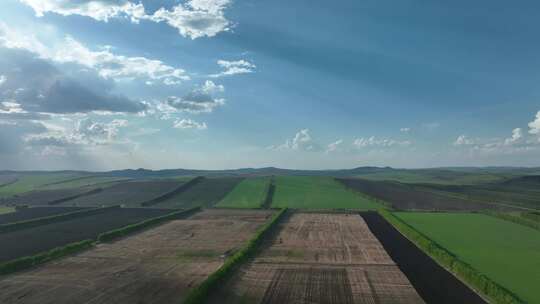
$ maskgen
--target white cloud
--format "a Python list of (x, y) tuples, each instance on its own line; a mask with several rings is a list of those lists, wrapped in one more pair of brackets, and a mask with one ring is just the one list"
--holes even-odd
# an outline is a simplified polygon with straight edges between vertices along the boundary
[(354, 140), (353, 145), (357, 147), (357, 148), (374, 147), (384, 147), (403, 146), (407, 146), (411, 144), (411, 142), (409, 141), (400, 141), (392, 139), (376, 138), (378, 137), (372, 136), (368, 138), (358, 138)]
[(505, 139), (505, 142), (503, 142), (507, 145), (511, 145), (520, 142), (520, 141), (523, 137), (523, 134), (521, 128), (514, 128), (512, 132), (512, 137), (510, 138)]
[(231, 61), (221, 60), (217, 60), (217, 64), (225, 70), (219, 73), (211, 75), (211, 77), (217, 77), (234, 75), (239, 74), (252, 73), (256, 67), (255, 65), (245, 60)]
[(532, 134), (540, 135), (540, 111), (538, 111), (534, 120), (528, 124), (529, 129), (529, 133)]
[(271, 146), (267, 149), (280, 151), (283, 150), (288, 150), (309, 151), (313, 152), (316, 151), (320, 151), (321, 149), (320, 145), (315, 142), (311, 136), (309, 129), (302, 129), (298, 131), (292, 139), (288, 139), (284, 144), (276, 146)]
[(338, 150), (341, 145), (343, 142), (343, 140), (341, 139), (338, 140), (332, 143), (328, 144), (326, 151), (326, 153), (330, 153)]
[(4, 75), (0, 75), (0, 86), (2, 85), (7, 81), (7, 77)]
[(411, 129), (407, 127), (405, 128), (400, 128), (400, 132), (407, 133), (411, 131)]
[(224, 85), (217, 85), (213, 82), (208, 80), (200, 87), (194, 89), (183, 97), (171, 96), (167, 99), (167, 104), (178, 111), (197, 114), (198, 113), (211, 113), (218, 107), (225, 105), (225, 99), (221, 98), (216, 98), (212, 95), (224, 91)]
[(109, 19), (119, 17), (129, 17), (132, 22), (136, 22), (145, 16), (144, 7), (142, 3), (135, 4), (127, 0), (114, 0), (110, 1), (98, 0), (80, 0), (76, 1), (68, 0), (19, 0), (23, 3), (31, 7), (35, 12), (36, 16), (41, 17), (48, 12), (59, 14), (64, 16), (75, 15), (79, 15), (89, 17), (99, 21), (107, 22)]
[(170, 10), (161, 8), (151, 15), (144, 18), (156, 22), (165, 22), (169, 25), (177, 29), (182, 36), (194, 39), (202, 37), (212, 37), (222, 32), (230, 30), (231, 25), (230, 21), (225, 18), (224, 11), (230, 4), (231, 0), (191, 0), (183, 4), (179, 4), (175, 6)]
[(205, 122), (200, 123), (190, 119), (184, 119), (180, 120), (176, 120), (174, 124), (174, 128), (185, 129), (194, 129), (203, 130), (207, 129), (207, 126)]
[(167, 65), (160, 60), (150, 59), (143, 57), (131, 57), (115, 54), (111, 52), (111, 47), (106, 47), (99, 50), (91, 50), (81, 43), (72, 37), (68, 36), (53, 45), (46, 45), (34, 36), (14, 30), (5, 24), (0, 23), (0, 45), (13, 49), (23, 49), (31, 52), (37, 55), (43, 59), (48, 59), (58, 63), (76, 63), (89, 68), (95, 69), (100, 76), (107, 79), (123, 80), (130, 79), (141, 79), (147, 81), (160, 81), (167, 85), (174, 85), (190, 79), (185, 70)]
[(468, 145), (472, 145), (475, 143), (474, 140), (473, 140), (469, 138), (465, 135), (460, 135), (454, 142), (453, 144), (456, 146)]

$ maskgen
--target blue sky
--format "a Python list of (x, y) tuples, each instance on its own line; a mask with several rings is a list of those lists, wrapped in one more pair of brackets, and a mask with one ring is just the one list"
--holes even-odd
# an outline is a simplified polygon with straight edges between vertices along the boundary
[(522, 1), (510, 5), (505, 1), (355, 1), (351, 0), (325, 1), (199, 0), (177, 1), (87, 0), (4, 0), (0, 5), (0, 169), (73, 169), (102, 170), (126, 168), (228, 168), (274, 166), (292, 168), (342, 168), (368, 165), (401, 167), (470, 166), (540, 166), (540, 11), (537, 1)]

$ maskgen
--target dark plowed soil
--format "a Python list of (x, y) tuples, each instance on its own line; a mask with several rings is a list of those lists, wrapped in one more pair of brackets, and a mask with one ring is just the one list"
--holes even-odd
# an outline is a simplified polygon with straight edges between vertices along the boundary
[(1, 246), (0, 255), (0, 263), (20, 257), (25, 256), (32, 255), (74, 242), (89, 239), (94, 239), (101, 233), (145, 220), (154, 217), (164, 215), (171, 212), (170, 210), (158, 209), (132, 208), (116, 208), (101, 213), (48, 224), (0, 234), (0, 242)]
[(307, 269), (278, 269), (275, 273), (269, 286), (266, 291), (261, 303), (266, 304), (301, 303), (342, 304), (350, 304), (354, 303), (353, 296), (346, 269), (318, 268), (309, 268)]
[(0, 215), (0, 224), (6, 224), (15, 222), (28, 220), (54, 215), (72, 212), (81, 210), (89, 208), (77, 207), (37, 207), (33, 208), (26, 208), (20, 209), (15, 212)]
[(401, 210), (419, 210), (442, 211), (472, 211), (490, 209), (508, 209), (496, 205), (471, 202), (467, 200), (442, 195), (438, 195), (429, 191), (422, 191), (407, 185), (395, 182), (379, 181), (372, 181), (354, 178), (341, 179), (336, 179), (347, 187), (375, 198), (382, 200), (391, 204), (394, 209)]
[(488, 304), (485, 301), (459, 280), (443, 268), (406, 238), (378, 214), (374, 212), (362, 212), (361, 214), (368, 225), (372, 233), (377, 237), (393, 260), (395, 261), (400, 269), (404, 273), (420, 295), (428, 304), (454, 304), (458, 303), (477, 304)]
[(1, 202), (5, 204), (16, 205), (46, 205), (58, 203), (68, 200), (71, 198), (76, 198), (87, 194), (94, 189), (84, 188), (75, 188), (71, 189), (40, 190), (33, 191), (18, 195), (2, 199)]

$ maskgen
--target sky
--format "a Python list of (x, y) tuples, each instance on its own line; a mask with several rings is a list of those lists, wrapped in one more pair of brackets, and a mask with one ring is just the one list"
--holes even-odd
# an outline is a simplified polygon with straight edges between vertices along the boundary
[(221, 169), (271, 166), (302, 169), (351, 168), (361, 166), (388, 166), (404, 168), (462, 166), (540, 166), (540, 7), (539, 1), (525, 0), (510, 4), (503, 0), (452, 1), (386, 0), (287, 1), (283, 0), (167, 0), (2, 0), (0, 4), (0, 170), (106, 170), (132, 168), (162, 169), (167, 168)]

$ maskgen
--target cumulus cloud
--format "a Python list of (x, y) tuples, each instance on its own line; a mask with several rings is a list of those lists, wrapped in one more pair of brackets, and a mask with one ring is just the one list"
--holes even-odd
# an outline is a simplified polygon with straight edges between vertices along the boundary
[(530, 134), (540, 135), (540, 111), (538, 111), (534, 120), (528, 124)]
[(407, 127), (405, 128), (400, 128), (400, 132), (407, 133), (411, 131), (411, 129)]
[(194, 89), (183, 97), (170, 96), (167, 100), (168, 105), (181, 112), (185, 112), (197, 114), (198, 113), (208, 113), (213, 112), (215, 108), (225, 105), (225, 99), (221, 98), (216, 98), (212, 95), (225, 91), (223, 85), (216, 85), (214, 82), (207, 80), (202, 86)]
[(298, 131), (292, 139), (288, 139), (283, 145), (273, 146), (267, 147), (271, 150), (288, 150), (309, 151), (313, 152), (316, 151), (320, 151), (321, 149), (320, 145), (316, 143), (313, 139), (310, 134), (310, 129), (302, 129)]
[(207, 126), (205, 122), (200, 123), (190, 119), (184, 119), (180, 120), (176, 120), (174, 124), (174, 128), (185, 129), (194, 129), (203, 130), (207, 129)]
[(145, 14), (143, 4), (134, 4), (127, 0), (79, 0), (75, 1), (71, 0), (19, 0), (23, 3), (31, 7), (35, 12), (36, 16), (41, 17), (50, 12), (65, 16), (74, 15), (79, 15), (89, 17), (99, 21), (107, 22), (109, 19), (117, 17), (129, 17), (132, 22), (138, 22)]
[(143, 57), (131, 57), (115, 54), (112, 52), (110, 47), (105, 47), (100, 50), (91, 50), (83, 44), (72, 37), (68, 36), (54, 45), (46, 45), (34, 36), (16, 31), (4, 24), (0, 23), (0, 45), (13, 49), (24, 49), (37, 55), (42, 59), (46, 59), (58, 63), (75, 63), (88, 68), (94, 69), (102, 78), (119, 80), (132, 79), (138, 79), (150, 82), (159, 81), (167, 85), (174, 85), (190, 79), (185, 70), (167, 65), (160, 60), (150, 59)]
[(372, 136), (368, 138), (361, 137), (363, 138), (358, 138), (354, 140), (353, 145), (357, 147), (357, 148), (376, 147), (383, 147), (403, 146), (407, 146), (411, 144), (411, 142), (409, 141), (402, 141), (391, 139), (378, 138), (374, 136)]
[(505, 139), (504, 143), (506, 144), (504, 145), (510, 145), (518, 143), (522, 140), (523, 136), (523, 134), (521, 128), (516, 128), (512, 130), (512, 136), (509, 138)]
[(94, 111), (127, 112), (135, 113), (145, 109), (144, 104), (113, 93), (114, 83), (101, 77), (91, 70), (82, 69), (78, 66), (62, 66), (65, 70), (60, 70), (47, 59), (40, 58), (28, 51), (20, 49), (0, 48), (0, 70), (5, 71), (8, 80), (0, 87), (0, 96), (5, 100), (18, 107), (5, 110), (7, 104), (3, 104), (5, 114), (14, 114), (21, 115), (27, 113), (82, 113)]
[(465, 135), (460, 135), (454, 142), (453, 144), (456, 146), (471, 145), (472, 145), (475, 143), (474, 140), (473, 140), (469, 138)]
[(210, 75), (213, 77), (217, 77), (234, 75), (239, 74), (252, 73), (256, 67), (255, 65), (245, 60), (231, 61), (222, 60), (218, 60), (217, 63), (219, 66), (223, 68), (223, 71), (217, 74)]
[(326, 153), (329, 153), (337, 151), (343, 142), (343, 141), (344, 140), (340, 139), (336, 141), (327, 145)]
[(0, 75), (0, 86), (6, 82), (7, 80), (6, 76), (4, 75)]
[(182, 36), (194, 39), (202, 37), (212, 37), (224, 31), (229, 31), (231, 27), (231, 23), (225, 16), (224, 12), (231, 2), (230, 0), (189, 0), (183, 4), (179, 4), (173, 7), (169, 10), (162, 7), (150, 15), (146, 13), (143, 3), (136, 3), (126, 0), (79, 0), (75, 1), (69, 0), (19, 0), (23, 3), (31, 7), (35, 11), (36, 16), (40, 17), (49, 12), (59, 14), (64, 16), (75, 15), (79, 15), (89, 17), (99, 21), (107, 22), (111, 18), (129, 18), (133, 23), (137, 23), (141, 20), (145, 20), (155, 22), (165, 22), (170, 26), (176, 28)]

